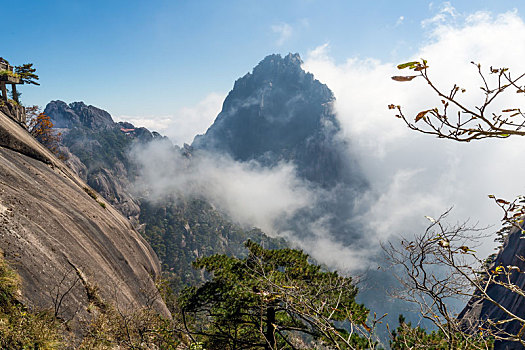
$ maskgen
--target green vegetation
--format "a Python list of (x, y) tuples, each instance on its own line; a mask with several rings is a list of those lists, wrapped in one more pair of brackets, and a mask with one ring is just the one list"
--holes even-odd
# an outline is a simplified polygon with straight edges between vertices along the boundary
[(281, 239), (271, 239), (258, 229), (244, 230), (227, 220), (206, 201), (199, 199), (186, 199), (178, 198), (162, 204), (155, 204), (142, 200), (139, 220), (145, 227), (140, 231), (152, 247), (161, 261), (166, 278), (170, 280), (172, 287), (177, 291), (188, 285), (195, 285), (205, 280), (205, 273), (191, 268), (192, 262), (197, 258), (219, 253), (227, 255), (240, 257), (245, 255), (244, 242), (249, 239), (272, 249), (287, 247), (285, 241)]
[(51, 312), (31, 312), (16, 299), (19, 292), (20, 284), (19, 277), (8, 265), (2, 255), (0, 255), (0, 348), (5, 349), (51, 349), (58, 348), (60, 344), (64, 341), (67, 332), (63, 326), (53, 317)]
[(0, 70), (0, 76), (9, 76), (17, 78), (20, 78), (20, 75), (11, 71), (7, 70)]
[(27, 84), (40, 85), (40, 84), (36, 82), (40, 78), (35, 74), (36, 70), (31, 62), (20, 66), (16, 66), (15, 69), (15, 73), (19, 78), (20, 76), (21, 81), (23, 84)]
[(309, 263), (308, 256), (299, 250), (287, 249), (269, 250), (251, 241), (247, 241), (245, 245), (249, 251), (248, 256), (242, 259), (220, 255), (215, 255), (198, 259), (194, 264), (195, 268), (204, 269), (213, 275), (211, 280), (198, 287), (190, 287), (183, 292), (180, 300), (184, 320), (191, 319), (192, 324), (185, 323), (187, 330), (194, 340), (203, 342), (206, 349), (295, 349), (306, 343), (309, 349), (314, 343), (318, 347), (327, 347), (336, 349), (373, 348), (377, 345), (371, 338), (372, 326), (367, 326), (368, 311), (364, 306), (354, 302), (357, 291), (350, 277), (344, 277), (335, 272), (323, 271), (320, 266)]
[(98, 197), (95, 191), (92, 189), (88, 187), (84, 187), (83, 190), (92, 198), (96, 200), (97, 200)]
[(425, 349), (446, 350), (450, 349), (451, 343), (453, 343), (453, 349), (460, 349), (470, 350), (481, 349), (492, 349), (495, 341), (490, 337), (484, 338), (483, 332), (481, 335), (473, 334), (466, 341), (465, 335), (459, 332), (455, 333), (452, 342), (440, 329), (429, 333), (425, 330), (419, 327), (413, 327), (410, 322), (406, 324), (404, 317), (400, 314), (398, 328), (392, 332), (392, 338), (390, 342), (390, 346), (392, 350), (416, 349)]
[[(6, 76), (16, 78), (19, 80), (13, 82), (21, 84), (26, 84), (41, 85), (36, 81), (40, 79), (36, 73), (36, 69), (34, 68), (32, 63), (28, 63), (14, 67), (14, 72), (10, 70), (9, 65), (7, 70), (0, 70), (0, 76)], [(21, 105), (20, 99), (21, 93), (16, 90), (16, 84), (12, 84), (12, 88), (10, 92), (12, 99), (10, 102), (16, 105)], [(6, 99), (5, 92), (5, 86), (3, 86), (3, 91), (4, 99)], [(0, 58), (3, 63), (8, 63), (4, 58)], [(9, 79), (7, 79), (9, 84)]]
[(88, 187), (85, 187), (83, 188), (85, 192), (99, 204), (102, 208), (106, 209), (106, 204), (98, 199), (98, 197), (95, 191), (92, 189)]

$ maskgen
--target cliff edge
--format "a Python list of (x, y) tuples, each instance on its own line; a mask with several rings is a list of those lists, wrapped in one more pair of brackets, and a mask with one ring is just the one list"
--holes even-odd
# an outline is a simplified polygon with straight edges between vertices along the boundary
[(167, 317), (169, 313), (154, 284), (154, 280), (160, 273), (159, 261), (151, 248), (123, 216), (100, 196), (96, 198), (87, 185), (48, 150), (30, 136), (28, 132), (0, 111), (0, 247), (9, 263), (20, 274), (22, 284), (21, 301), (29, 307), (37, 309), (48, 308), (56, 311), (59, 317), (71, 321), (72, 328), (90, 319), (90, 289), (98, 291), (98, 296), (104, 300), (118, 305), (119, 309), (131, 311), (141, 307), (151, 307)]

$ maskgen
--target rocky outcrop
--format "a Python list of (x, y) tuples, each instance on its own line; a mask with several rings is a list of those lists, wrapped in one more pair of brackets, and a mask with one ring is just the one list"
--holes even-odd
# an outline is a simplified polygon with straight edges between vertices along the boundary
[(11, 119), (0, 113), (0, 247), (8, 261), (21, 277), (22, 284), (21, 299), (28, 306), (37, 309), (57, 308), (57, 294), (64, 297), (57, 313), (63, 319), (70, 320), (73, 327), (89, 319), (91, 315), (88, 306), (93, 295), (89, 293), (89, 288), (98, 289), (98, 295), (105, 301), (116, 303), (121, 310), (132, 310), (144, 306), (151, 306), (164, 315), (169, 317), (169, 312), (159, 296), (153, 280), (160, 272), (159, 262), (154, 252), (123, 216), (101, 197), (97, 197), (80, 178)]
[(194, 149), (202, 149), (227, 153), (237, 160), (246, 161), (254, 159), (265, 165), (272, 166), (282, 161), (294, 161), (300, 176), (324, 187), (332, 187), (341, 182), (363, 185), (364, 181), (355, 163), (343, 155), (347, 145), (337, 136), (341, 128), (332, 109), (332, 105), (335, 99), (330, 89), (301, 68), (302, 61), (298, 54), (289, 54), (283, 58), (279, 55), (271, 55), (262, 60), (251, 72), (237, 80), (224, 102), (222, 110), (205, 134), (197, 136), (192, 145)]
[(117, 207), (120, 212), (133, 221), (134, 224), (137, 223), (136, 219), (140, 212), (138, 201), (130, 192), (132, 186), (127, 178), (122, 175), (126, 171), (123, 167), (122, 163), (118, 163), (114, 169), (103, 168), (93, 171), (88, 174), (88, 183), (91, 187), (96, 188), (101, 195), (113, 205)]
[[(517, 266), (520, 272), (516, 271), (511, 275), (511, 282), (523, 290), (525, 290), (525, 254), (525, 240), (521, 230), (513, 230), (507, 237), (505, 242), (502, 248), (497, 255), (492, 265), (491, 269), (501, 266)], [(474, 332), (488, 319), (502, 321), (509, 318), (505, 312), (495, 304), (489, 301), (474, 296), (468, 303), (458, 317), (467, 330)], [(487, 290), (487, 294), (496, 302), (508, 310), (521, 318), (525, 318), (525, 298), (516, 293), (495, 284), (491, 284)], [(506, 342), (498, 341), (495, 345), (495, 349), (503, 349), (508, 350), (521, 349), (525, 349), (524, 345), (514, 342)], [(501, 327), (505, 332), (512, 334), (519, 334), (521, 326), (518, 322), (503, 323)]]
[(115, 123), (108, 112), (102, 110), (90, 105), (88, 106), (83, 102), (74, 102), (69, 105), (62, 101), (51, 101), (45, 108), (44, 113), (52, 118), (55, 128), (70, 128), (78, 126), (84, 126), (93, 129), (98, 129), (108, 127), (113, 127)]
[(0, 112), (1, 112), (8, 116), (22, 126), (25, 127), (26, 121), (26, 115), (25, 108), (22, 106), (16, 103), (9, 101), (1, 101), (0, 99)]
[(105, 198), (133, 223), (137, 225), (140, 212), (139, 203), (130, 192), (134, 178), (133, 167), (127, 154), (133, 142), (148, 142), (161, 136), (144, 128), (135, 128), (131, 123), (115, 123), (108, 112), (82, 102), (67, 103), (57, 100), (49, 102), (43, 113), (49, 116), (54, 125), (62, 134), (61, 146), (60, 150), (65, 156), (67, 165), (80, 177)]

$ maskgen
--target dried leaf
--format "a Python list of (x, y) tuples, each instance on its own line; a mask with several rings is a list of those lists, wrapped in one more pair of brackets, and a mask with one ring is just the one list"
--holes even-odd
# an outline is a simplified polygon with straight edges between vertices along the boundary
[(426, 111), (422, 111), (417, 114), (415, 118), (415, 122), (417, 122), (421, 119), (424, 118), (427, 113), (431, 111), (432, 110), (424, 110)]
[(403, 82), (410, 81), (417, 77), (417, 75), (412, 75), (414, 76), (394, 76), (390, 78), (393, 78), (391, 79), (396, 81)]

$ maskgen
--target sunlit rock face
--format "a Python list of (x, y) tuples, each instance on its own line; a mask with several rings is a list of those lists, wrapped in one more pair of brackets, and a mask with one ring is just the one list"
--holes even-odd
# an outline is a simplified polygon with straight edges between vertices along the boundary
[[(104, 300), (115, 304), (124, 311), (132, 311), (142, 307), (152, 306), (161, 313), (169, 317), (169, 313), (158, 293), (153, 280), (160, 275), (160, 265), (157, 257), (149, 245), (121, 214), (100, 196), (96, 196), (79, 177), (53, 154), (30, 136), (29, 132), (0, 112), (0, 248), (6, 259), (21, 277), (21, 300), (31, 309), (54, 309), (63, 320), (71, 320), (70, 326), (77, 330), (94, 315), (89, 310), (90, 301), (89, 286), (97, 289), (100, 297)], [(57, 294), (64, 299), (57, 311)]]
[(81, 102), (74, 102), (69, 105), (62, 101), (51, 101), (46, 107), (44, 113), (47, 115), (52, 116), (53, 123), (56, 128), (69, 128), (81, 125), (92, 128), (111, 127), (114, 123), (109, 113), (93, 106), (88, 106)]

